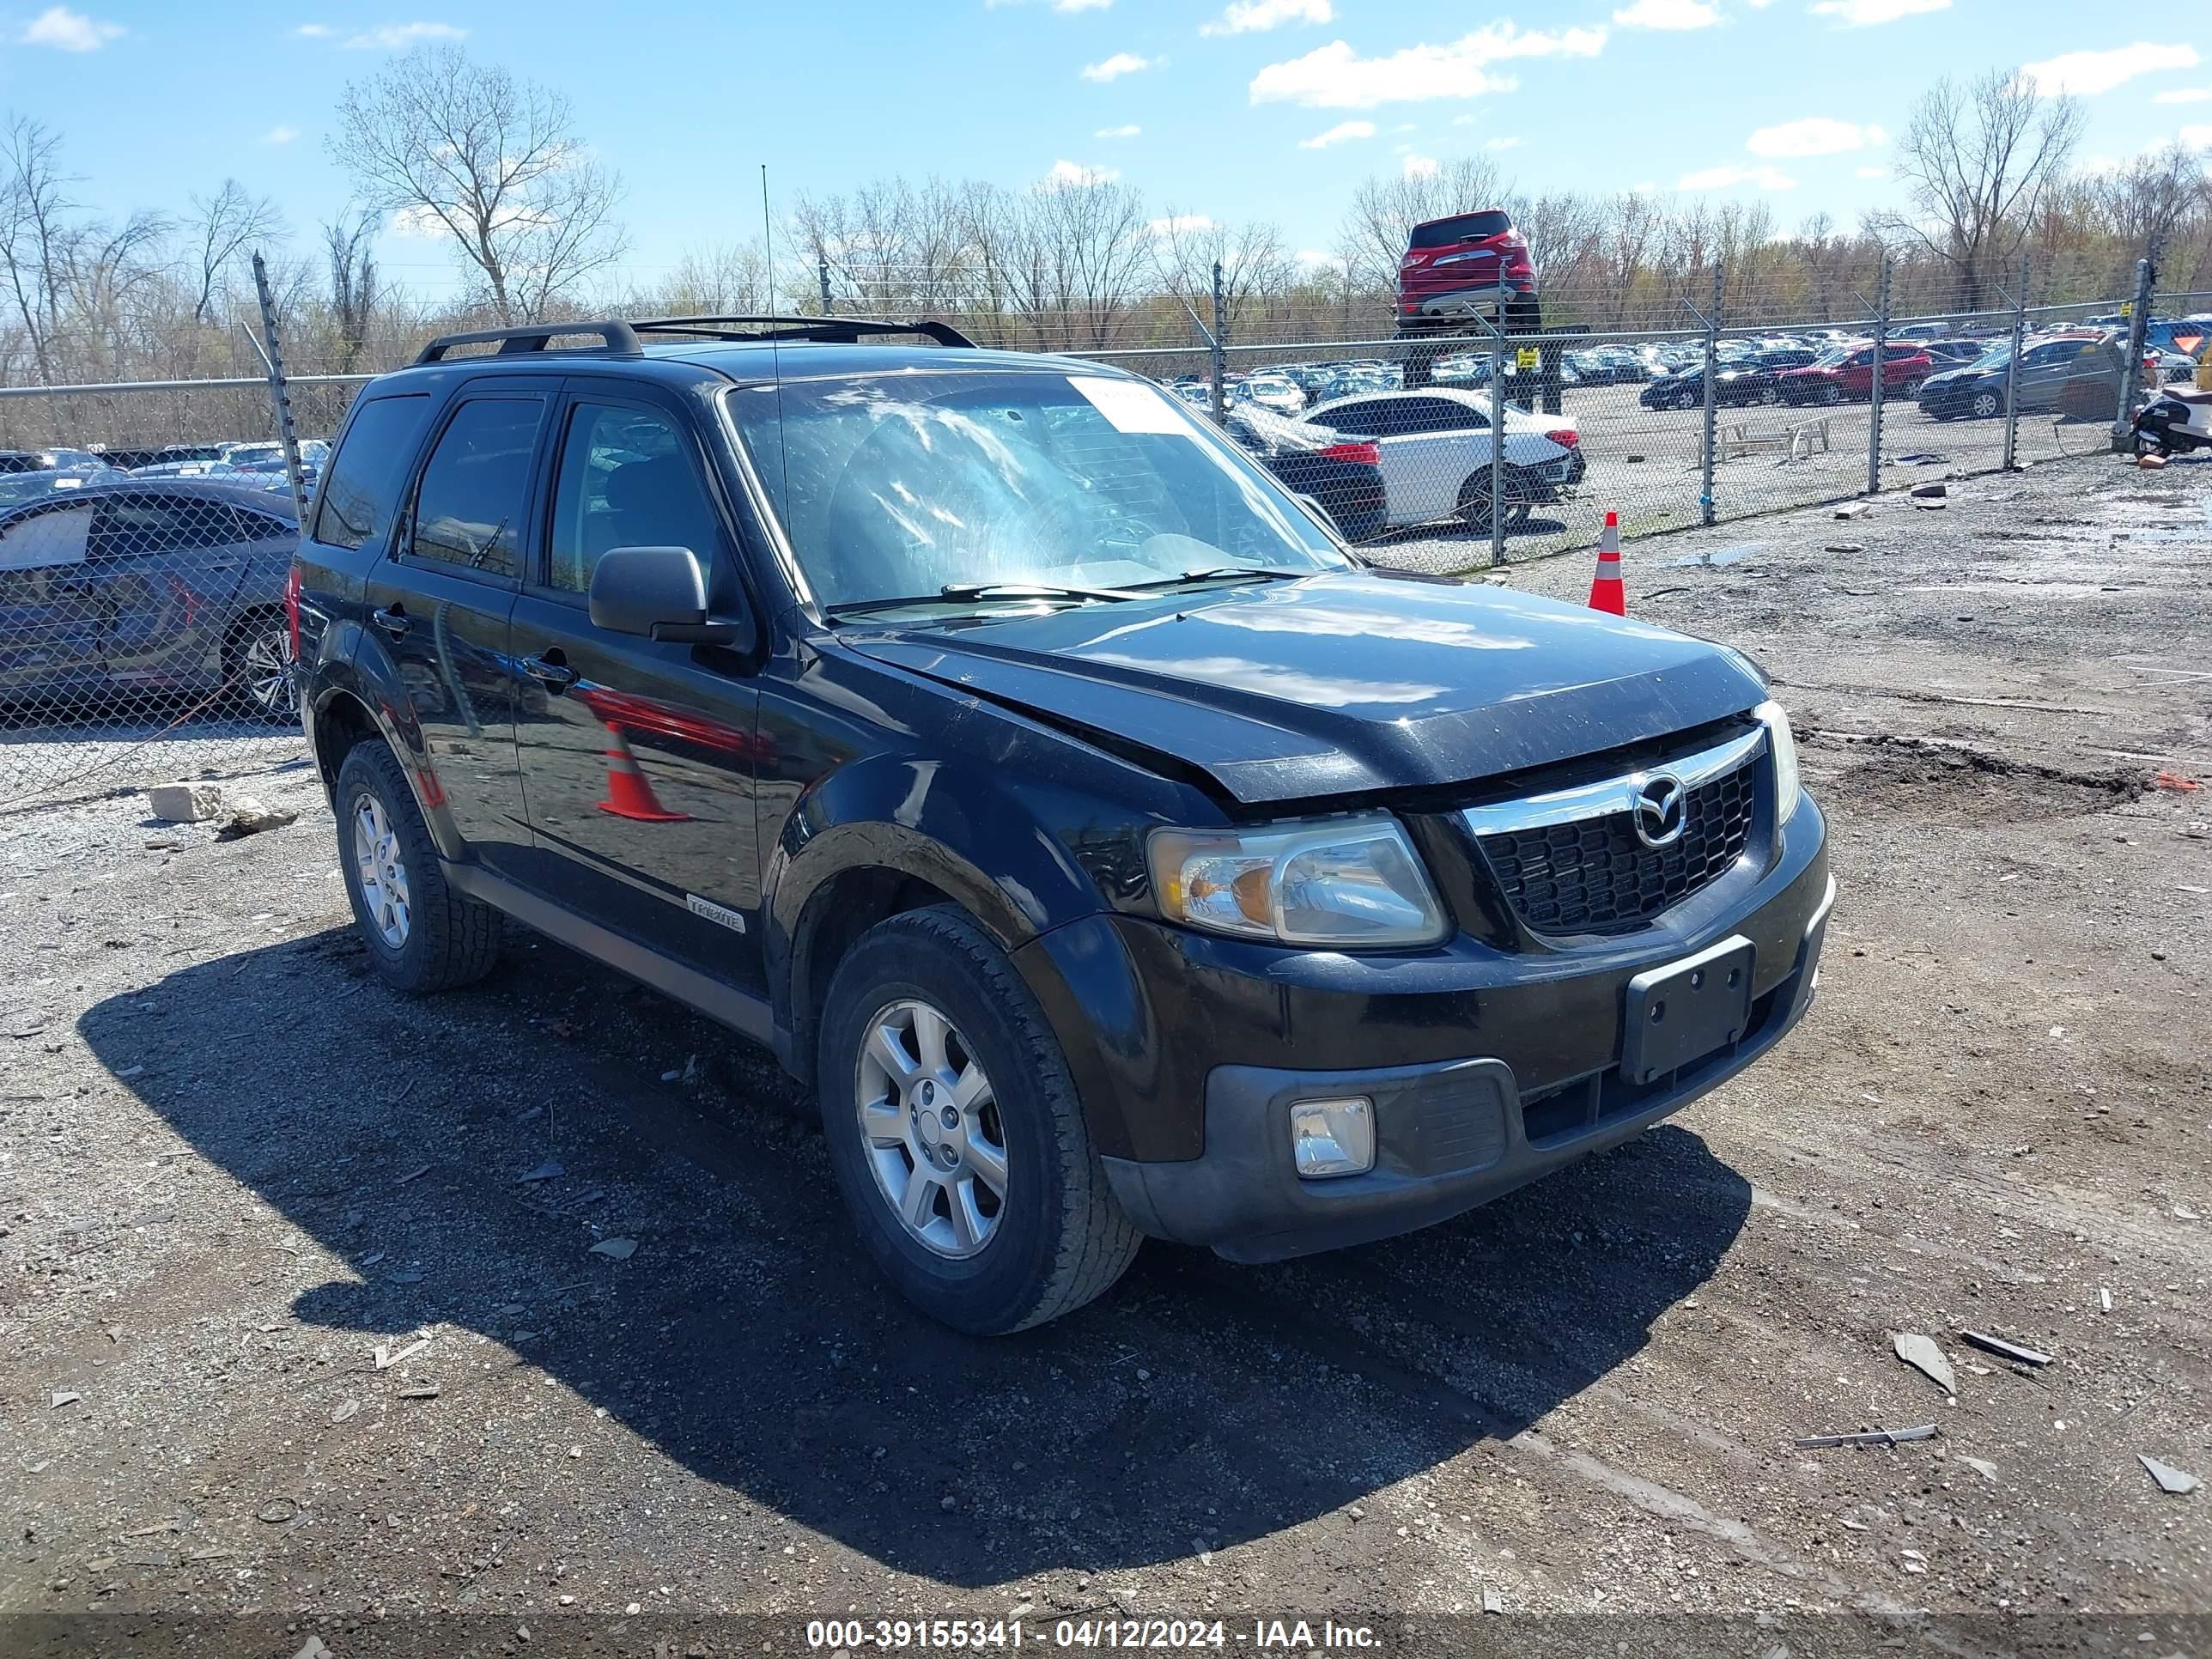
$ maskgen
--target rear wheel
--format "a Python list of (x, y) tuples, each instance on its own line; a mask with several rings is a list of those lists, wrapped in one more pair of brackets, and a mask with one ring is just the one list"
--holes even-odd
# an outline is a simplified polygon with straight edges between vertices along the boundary
[[(1464, 482), (1457, 501), (1456, 515), (1469, 529), (1486, 533), (1491, 530), (1492, 491), (1490, 473), (1486, 468), (1469, 476)], [(1532, 515), (1535, 493), (1530, 480), (1521, 469), (1509, 465), (1504, 468), (1498, 491), (1505, 510), (1504, 523), (1509, 531), (1523, 526)]]
[(299, 695), (293, 672), (295, 660), (289, 621), (280, 611), (254, 612), (234, 625), (226, 641), (223, 663), (225, 681), (240, 712), (273, 724), (297, 725), (300, 719)]
[(1071, 1312), (1109, 1289), (1132, 1261), (1142, 1240), (1111, 1197), (1059, 1043), (1032, 995), (1002, 951), (963, 911), (950, 905), (904, 913), (872, 928), (839, 965), (827, 995), (817, 1073), (827, 1152), (865, 1248), (912, 1304), (949, 1326), (979, 1334), (1009, 1334)]
[(341, 867), (356, 920), (373, 965), (386, 983), (403, 993), (426, 994), (471, 983), (486, 975), (498, 961), (503, 920), (495, 908), (455, 891), (447, 880), (426, 824), (402, 769), (386, 744), (373, 739), (358, 744), (345, 755), (335, 794)]
[(1841, 388), (1832, 382), (1822, 384), (1816, 401), (1826, 405), (1838, 405), (1844, 400)]

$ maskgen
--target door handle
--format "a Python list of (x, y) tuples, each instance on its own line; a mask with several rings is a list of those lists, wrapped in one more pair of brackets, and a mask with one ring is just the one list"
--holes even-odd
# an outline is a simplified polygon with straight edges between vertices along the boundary
[(396, 605), (391, 607), (377, 609), (371, 613), (371, 620), (374, 625), (395, 640), (404, 635), (412, 623), (403, 606)]
[(579, 678), (578, 672), (561, 661), (550, 660), (548, 656), (539, 655), (523, 658), (520, 665), (525, 673), (552, 690), (558, 692), (574, 684)]

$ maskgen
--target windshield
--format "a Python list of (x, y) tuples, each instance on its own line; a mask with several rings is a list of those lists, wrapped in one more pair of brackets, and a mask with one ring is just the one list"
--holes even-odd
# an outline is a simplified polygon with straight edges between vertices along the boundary
[(727, 404), (808, 580), (825, 609), (908, 596), (932, 599), (948, 585), (1045, 584), (1110, 589), (1230, 565), (1307, 573), (1349, 568), (1351, 562), (1279, 487), (1183, 407), (1147, 383), (1103, 375), (975, 370), (890, 373), (738, 389)]
[(1972, 368), (1987, 369), (2004, 367), (2009, 361), (2013, 353), (2010, 343), (2007, 342), (1991, 346), (1971, 364)]

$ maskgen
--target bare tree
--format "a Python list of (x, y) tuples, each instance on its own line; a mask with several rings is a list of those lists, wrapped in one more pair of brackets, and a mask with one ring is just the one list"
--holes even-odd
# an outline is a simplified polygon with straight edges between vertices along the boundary
[(235, 179), (227, 179), (213, 198), (190, 197), (192, 211), (184, 222), (191, 241), (189, 258), (198, 294), (192, 313), (196, 322), (208, 322), (216, 302), (240, 260), (262, 241), (283, 235), (283, 217), (271, 199), (251, 198)]
[(1172, 211), (1155, 223), (1154, 267), (1168, 292), (1195, 312), (1209, 330), (1212, 325), (1212, 271), (1217, 264), (1221, 268), (1224, 306), (1232, 337), (1249, 338), (1271, 305), (1279, 303), (1296, 281), (1297, 272), (1274, 224), (1257, 219), (1233, 226)]
[(503, 323), (538, 319), (589, 276), (611, 266), (623, 252), (623, 239), (612, 215), (622, 190), (619, 178), (597, 165), (574, 131), (567, 99), (496, 67), (476, 65), (456, 46), (418, 48), (346, 89), (339, 100), (339, 131), (329, 143), (333, 159), (350, 175), (362, 200), (400, 216), (405, 227), (447, 238), (483, 287), (489, 304)]
[(641, 305), (669, 314), (762, 314), (776, 308), (775, 286), (768, 260), (758, 240), (713, 245), (684, 252), (669, 284)]
[(2072, 97), (2045, 97), (2029, 76), (1998, 70), (1962, 86), (1945, 76), (1917, 100), (1897, 149), (1896, 173), (1907, 186), (1919, 218), (1886, 217), (1883, 228), (1911, 235), (1950, 266), (1955, 275), (1954, 302), (1962, 312), (1983, 309), (1990, 287), (2017, 253), (2045, 193), (2060, 178), (2082, 129), (2083, 111)]
[(332, 322), (337, 340), (337, 373), (355, 373), (367, 347), (371, 325), (380, 297), (380, 273), (373, 246), (382, 222), (380, 213), (363, 209), (326, 223), (321, 229), (327, 257)]
[(0, 264), (4, 264), (10, 301), (31, 346), (39, 379), (49, 384), (52, 380), (52, 352), (66, 290), (66, 252), (70, 236), (69, 216), (76, 208), (64, 193), (69, 181), (60, 171), (59, 136), (34, 119), (16, 117), (0, 135), (0, 165), (6, 172), (0, 184)]

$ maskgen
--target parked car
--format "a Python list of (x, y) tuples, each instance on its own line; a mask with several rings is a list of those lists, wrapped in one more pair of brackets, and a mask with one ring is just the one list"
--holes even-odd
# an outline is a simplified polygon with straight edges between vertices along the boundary
[[(2010, 378), (2021, 411), (2057, 411), (2085, 419), (2112, 419), (2118, 406), (2125, 358), (2124, 342), (2108, 330), (2084, 329), (2034, 337), (2024, 342), (2018, 369)], [(2005, 341), (1971, 365), (1929, 377), (1921, 388), (1917, 400), (1923, 413), (1940, 422), (1962, 417), (1994, 418), (2005, 413), (2011, 348)]]
[[(1767, 349), (1717, 369), (1714, 378), (1714, 401), (1717, 407), (1739, 407), (1778, 400), (1777, 384), (1781, 373), (1811, 363), (1815, 355), (1806, 349)], [(1703, 363), (1699, 362), (1686, 369), (1652, 382), (1638, 397), (1644, 407), (1658, 410), (1702, 408), (1705, 401)]]
[[(1425, 390), (1367, 394), (1323, 404), (1309, 411), (1309, 419), (1348, 435), (1375, 442), (1379, 450), (1390, 527), (1423, 524), (1455, 516), (1471, 529), (1490, 530), (1492, 502), (1491, 427), (1493, 394), (1435, 386)], [(1567, 417), (1535, 417), (1506, 402), (1501, 489), (1510, 529), (1528, 521), (1535, 506), (1553, 502), (1584, 477), (1586, 466), (1575, 423)]]
[(227, 690), (231, 707), (272, 721), (290, 721), (298, 712), (284, 595), (299, 527), (289, 500), (225, 483), (180, 479), (149, 483), (110, 471), (105, 477), (0, 511), (0, 704), (62, 703), (148, 692)]
[(80, 489), (91, 483), (125, 477), (116, 469), (96, 466), (70, 466), (45, 471), (0, 473), (0, 506), (16, 506), (57, 493)]
[[(1780, 402), (1796, 404), (1871, 401), (1874, 376), (1874, 348), (1869, 343), (1835, 350), (1809, 366), (1782, 371), (1776, 378), (1775, 387)], [(1911, 342), (1898, 342), (1884, 346), (1882, 380), (1885, 398), (1911, 398), (1936, 368), (1929, 355)]]
[(0, 475), (100, 468), (106, 464), (102, 457), (93, 452), (64, 447), (29, 450), (0, 450)]
[(1340, 534), (1349, 542), (1367, 540), (1387, 528), (1388, 516), (1379, 448), (1375, 444), (1320, 425), (1279, 416), (1255, 405), (1247, 405), (1228, 415), (1227, 432), (1291, 491), (1310, 498), (1327, 513)]
[(1003, 1334), (1065, 1314), (1111, 1286), (1147, 1233), (1256, 1262), (1373, 1239), (1436, 1222), (1638, 1133), (1734, 1075), (1778, 1042), (1810, 1004), (1834, 887), (1785, 716), (1740, 653), (1531, 594), (1365, 568), (1212, 424), (1146, 382), (1091, 362), (975, 350), (939, 324), (933, 349), (850, 319), (731, 320), (651, 349), (611, 322), (594, 349), (545, 349), (556, 330), (507, 331), (498, 356), (448, 359), (447, 340), (356, 396), (295, 568), (307, 725), (368, 967), (394, 989), (423, 994), (488, 974), (507, 914), (771, 1045), (820, 1101), (826, 1159), (866, 1250), (916, 1306), (963, 1330)]
[(1989, 342), (1981, 339), (1951, 338), (1922, 341), (1922, 347), (1935, 362), (1939, 371), (1949, 366), (1962, 366), (1978, 360), (1989, 350)]
[(1511, 329), (1534, 328), (1538, 319), (1537, 279), (1527, 243), (1504, 209), (1486, 209), (1422, 222), (1413, 227), (1398, 274), (1399, 318), (1401, 332), (1464, 329), (1474, 317), (1489, 319)]

